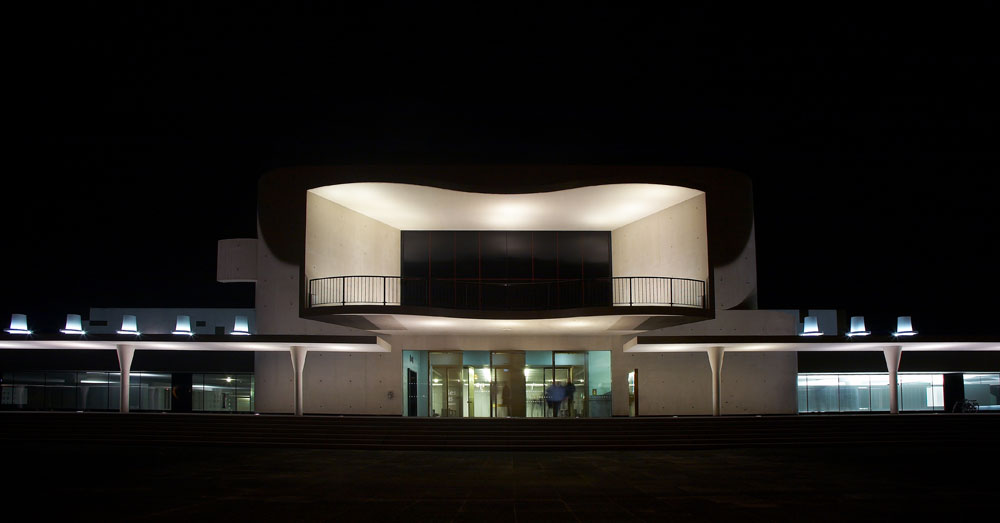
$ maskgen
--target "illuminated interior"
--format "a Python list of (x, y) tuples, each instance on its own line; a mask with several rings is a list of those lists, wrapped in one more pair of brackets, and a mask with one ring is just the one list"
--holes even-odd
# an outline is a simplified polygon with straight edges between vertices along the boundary
[(635, 183), (593, 186), (550, 192), (519, 194), (490, 194), (465, 192), (408, 184), (363, 182), (334, 185), (316, 188), (310, 192), (397, 229), (432, 230), (613, 230), (704, 193), (697, 190), (674, 186)]

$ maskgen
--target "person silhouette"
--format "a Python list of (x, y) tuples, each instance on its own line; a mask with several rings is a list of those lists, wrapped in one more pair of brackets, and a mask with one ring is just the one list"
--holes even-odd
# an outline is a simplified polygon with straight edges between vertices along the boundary
[(568, 380), (564, 388), (566, 400), (567, 400), (567, 409), (569, 417), (574, 417), (574, 396), (576, 388), (572, 381), (573, 380)]
[(547, 388), (545, 394), (549, 406), (553, 411), (553, 417), (558, 417), (558, 412), (561, 405), (566, 396), (564, 387), (562, 383), (555, 383)]

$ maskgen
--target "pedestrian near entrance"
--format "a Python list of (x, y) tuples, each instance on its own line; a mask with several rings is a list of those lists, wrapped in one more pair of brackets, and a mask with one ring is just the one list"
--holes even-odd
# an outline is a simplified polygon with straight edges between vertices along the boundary
[(576, 388), (571, 379), (566, 384), (564, 388), (565, 395), (567, 402), (567, 413), (568, 417), (574, 417), (574, 408), (573, 401)]
[(548, 387), (545, 392), (546, 401), (553, 412), (553, 417), (558, 417), (558, 412), (563, 400), (565, 399), (565, 388), (561, 383), (557, 383)]

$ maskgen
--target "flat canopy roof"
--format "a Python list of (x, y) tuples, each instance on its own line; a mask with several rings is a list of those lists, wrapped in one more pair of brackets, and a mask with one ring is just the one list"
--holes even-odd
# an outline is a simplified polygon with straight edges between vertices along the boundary
[[(345, 352), (391, 352), (391, 344), (377, 336), (254, 335), (246, 336), (197, 335), (189, 338), (175, 335), (144, 335), (138, 338), (124, 335), (101, 335), (71, 336), (42, 334), (29, 336), (17, 335), (0, 335), (0, 349), (51, 349), (114, 350), (119, 345), (128, 345), (140, 350), (221, 351), (287, 351), (292, 346), (300, 346), (312, 351)], [(624, 345), (624, 352), (702, 352), (714, 347), (736, 352), (773, 351), (880, 351), (886, 347), (899, 347), (908, 351), (1000, 351), (1000, 341), (974, 338), (933, 338), (910, 341), (889, 337), (868, 337), (863, 341), (849, 341), (833, 336), (810, 338), (795, 336), (639, 336), (629, 339)]]
[(0, 349), (67, 349), (90, 350), (115, 350), (118, 345), (127, 345), (139, 350), (218, 351), (287, 351), (293, 346), (304, 347), (310, 351), (337, 352), (391, 352), (391, 344), (376, 336), (307, 336), (261, 335), (239, 336), (198, 335), (190, 337), (174, 335), (143, 335), (138, 337), (125, 335), (95, 335), (77, 336), (43, 335), (7, 335), (0, 338)]
[(624, 348), (625, 352), (699, 352), (718, 347), (731, 352), (790, 351), (800, 352), (809, 351), (880, 351), (887, 347), (899, 347), (906, 351), (1000, 351), (1000, 341), (977, 338), (939, 338), (921, 337), (918, 342), (905, 338), (867, 336), (850, 340), (835, 336), (806, 337), (797, 336), (639, 336), (626, 341)]
[(459, 191), (412, 184), (376, 182), (360, 182), (324, 186), (311, 189), (312, 193), (400, 230), (613, 230), (704, 193), (699, 190), (669, 185), (642, 183), (605, 184), (556, 191), (513, 194), (496, 194)]

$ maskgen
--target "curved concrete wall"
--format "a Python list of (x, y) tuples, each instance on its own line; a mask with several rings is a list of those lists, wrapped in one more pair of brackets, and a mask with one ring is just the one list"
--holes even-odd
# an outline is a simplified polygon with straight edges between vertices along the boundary
[(335, 276), (359, 275), (400, 276), (400, 231), (381, 222), (356, 212), (310, 192), (307, 196), (305, 255), (305, 283), (311, 279)]
[(709, 269), (705, 196), (702, 194), (612, 231), (612, 276), (659, 276), (695, 279), (708, 282), (710, 273)]

